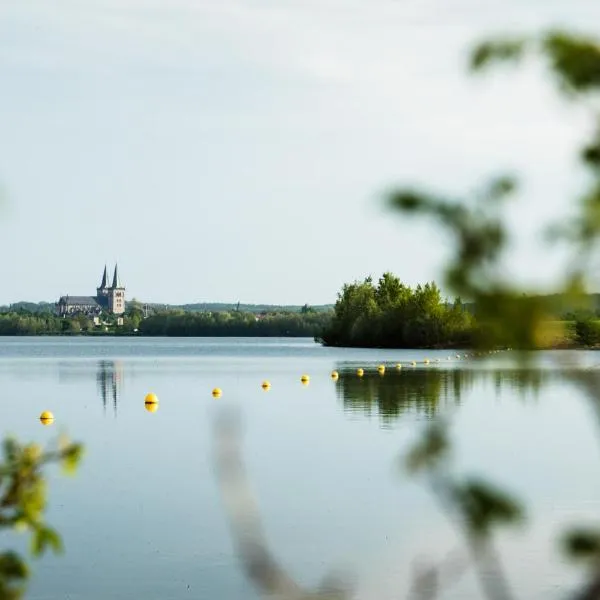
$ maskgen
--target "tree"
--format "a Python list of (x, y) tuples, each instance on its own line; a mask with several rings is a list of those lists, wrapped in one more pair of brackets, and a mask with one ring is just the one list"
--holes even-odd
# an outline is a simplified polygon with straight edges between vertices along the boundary
[(470, 340), (472, 325), (470, 316), (446, 305), (436, 284), (428, 283), (413, 290), (391, 273), (384, 273), (375, 287), (370, 277), (363, 281), (344, 285), (334, 308), (334, 317), (329, 325), (323, 331), (321, 339), (326, 345), (341, 346), (401, 348), (406, 347), (423, 347), (463, 345)]

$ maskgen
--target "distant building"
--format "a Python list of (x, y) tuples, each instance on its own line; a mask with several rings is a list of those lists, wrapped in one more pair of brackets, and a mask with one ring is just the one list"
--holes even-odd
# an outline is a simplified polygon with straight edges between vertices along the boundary
[(122, 315), (125, 311), (125, 288), (122, 284), (118, 272), (118, 267), (116, 264), (111, 286), (108, 282), (107, 268), (105, 266), (100, 287), (98, 287), (96, 296), (73, 296), (67, 295), (60, 298), (56, 305), (59, 316), (67, 316), (81, 314), (92, 317), (97, 317), (102, 312), (107, 312), (116, 315)]

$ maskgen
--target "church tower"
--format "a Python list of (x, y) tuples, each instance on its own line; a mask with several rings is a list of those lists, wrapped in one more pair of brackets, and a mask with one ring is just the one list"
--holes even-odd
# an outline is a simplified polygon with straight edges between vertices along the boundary
[(103, 308), (108, 308), (109, 300), (109, 283), (106, 264), (105, 265), (101, 283), (97, 290), (97, 294), (96, 299), (99, 305)]
[(122, 315), (125, 311), (125, 288), (122, 284), (118, 274), (118, 265), (115, 266), (112, 284), (107, 290), (108, 294), (108, 308), (110, 313), (117, 315)]
[(97, 296), (99, 297), (104, 296), (108, 296), (108, 291), (109, 287), (108, 282), (107, 268), (106, 265), (105, 265), (103, 274), (101, 284), (97, 289)]

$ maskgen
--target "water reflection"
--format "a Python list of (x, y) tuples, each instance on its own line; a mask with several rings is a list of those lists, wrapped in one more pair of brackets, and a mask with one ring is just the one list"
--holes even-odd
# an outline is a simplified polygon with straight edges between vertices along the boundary
[(364, 376), (358, 378), (355, 368), (340, 363), (337, 367), (340, 377), (336, 385), (337, 395), (342, 401), (345, 412), (355, 414), (378, 415), (384, 425), (389, 425), (402, 416), (408, 413), (430, 419), (436, 415), (441, 408), (460, 405), (465, 392), (469, 391), (475, 383), (490, 383), (498, 395), (506, 388), (524, 398), (537, 393), (548, 379), (556, 376), (554, 372), (535, 369), (452, 369), (428, 368), (387, 370), (383, 376), (375, 370), (365, 370)]
[(116, 418), (117, 414), (118, 402), (120, 396), (123, 380), (123, 364), (118, 361), (111, 361), (103, 360), (99, 361), (96, 376), (97, 386), (98, 392), (102, 400), (104, 412), (106, 412), (107, 405), (111, 403), (113, 407), (113, 413)]

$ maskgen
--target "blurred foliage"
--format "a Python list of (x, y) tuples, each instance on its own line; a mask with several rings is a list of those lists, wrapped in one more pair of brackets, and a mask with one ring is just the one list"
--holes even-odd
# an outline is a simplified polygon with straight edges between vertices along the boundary
[(324, 329), (319, 340), (330, 346), (387, 347), (393, 348), (438, 347), (455, 347), (469, 345), (472, 333), (473, 321), (472, 317), (457, 297), (451, 305), (445, 302), (437, 285), (432, 282), (412, 289), (390, 273), (384, 273), (375, 286), (370, 276), (363, 281), (345, 285), (339, 294), (334, 309), (334, 316), (329, 326)]
[[(3, 443), (3, 459), (0, 465), (0, 528), (29, 533), (31, 554), (35, 557), (41, 556), (49, 549), (55, 552), (61, 552), (63, 547), (60, 535), (44, 522), (44, 513), (47, 503), (47, 492), (43, 471), (47, 464), (56, 463), (62, 465), (64, 471), (70, 474), (75, 471), (82, 455), (82, 446), (68, 441), (66, 438), (60, 438), (56, 448), (44, 451), (38, 444), (22, 445), (12, 438), (6, 438)], [(26, 581), (30, 574), (30, 569), (25, 559), (14, 551), (8, 550), (0, 553), (0, 600), (15, 600), (23, 597)]]
[(589, 317), (576, 321), (575, 326), (575, 336), (578, 343), (584, 346), (596, 346), (600, 344), (600, 321), (591, 317)]
[[(396, 189), (386, 198), (390, 207), (406, 216), (419, 216), (435, 220), (450, 233), (454, 241), (454, 252), (445, 269), (445, 286), (471, 303), (479, 326), (473, 340), (476, 347), (506, 346), (521, 349), (541, 347), (545, 324), (557, 315), (552, 296), (543, 296), (517, 285), (501, 268), (509, 237), (505, 214), (506, 201), (517, 190), (517, 181), (503, 174), (469, 197), (453, 198), (416, 189)], [(560, 92), (575, 103), (591, 110), (592, 132), (579, 150), (579, 162), (586, 175), (587, 188), (572, 208), (574, 216), (549, 228), (551, 243), (566, 242), (572, 254), (570, 264), (560, 282), (559, 296), (571, 305), (579, 303), (584, 297), (600, 232), (600, 43), (596, 40), (561, 31), (550, 31), (539, 36), (483, 41), (471, 53), (470, 68), (477, 73), (499, 63), (516, 63), (527, 55), (540, 57), (554, 77)], [(470, 549), (471, 561), (478, 571), (482, 592), (485, 597), (507, 599), (513, 597), (493, 543), (493, 532), (498, 526), (519, 521), (524, 513), (518, 501), (502, 489), (476, 478), (456, 475), (453, 468), (449, 424), (438, 417), (430, 422), (404, 459), (404, 465), (412, 474), (425, 477), (444, 510), (458, 522)], [(574, 558), (586, 559), (591, 568), (587, 581), (575, 597), (589, 600), (600, 597), (600, 536), (597, 529), (582, 527), (566, 535), (563, 548)], [(596, 414), (600, 417), (600, 397), (598, 377), (591, 373), (565, 371), (562, 376), (576, 383), (592, 401)], [(576, 319), (574, 333), (578, 344), (596, 346), (600, 341), (600, 327), (593, 316), (580, 314)], [(438, 595), (422, 589), (422, 598)]]
[[(451, 233), (455, 241), (455, 253), (445, 271), (445, 282), (450, 290), (475, 303), (475, 314), (481, 326), (481, 334), (474, 339), (478, 346), (506, 345), (518, 348), (537, 348), (543, 324), (553, 314), (547, 298), (515, 286), (508, 277), (503, 278), (499, 265), (509, 237), (502, 210), (508, 197), (517, 189), (516, 179), (502, 175), (491, 182), (471, 198), (448, 198), (413, 189), (399, 189), (389, 194), (388, 201), (392, 207), (406, 215), (421, 215), (435, 219)], [(574, 100), (587, 105), (597, 102), (600, 85), (600, 48), (596, 40), (558, 31), (552, 31), (534, 38), (487, 40), (476, 47), (471, 55), (470, 66), (477, 73), (499, 62), (515, 62), (527, 53), (541, 55), (556, 79), (562, 92)], [(585, 290), (591, 253), (596, 247), (600, 231), (600, 118), (595, 111), (591, 116), (595, 124), (593, 133), (580, 151), (580, 161), (588, 176), (588, 189), (581, 197), (577, 205), (577, 214), (567, 223), (554, 225), (552, 240), (565, 239), (570, 242), (574, 255), (571, 266), (564, 280), (563, 293), (575, 298), (580, 297)]]

